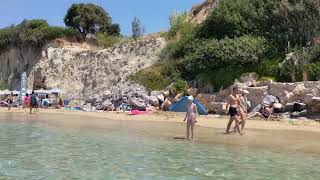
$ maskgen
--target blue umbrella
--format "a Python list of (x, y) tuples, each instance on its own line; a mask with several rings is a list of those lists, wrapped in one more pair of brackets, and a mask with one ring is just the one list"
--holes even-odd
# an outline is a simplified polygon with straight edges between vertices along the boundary
[[(171, 104), (170, 111), (177, 112), (187, 112), (188, 108), (188, 96), (185, 96), (182, 98), (177, 102), (172, 105)], [(195, 100), (193, 100), (193, 102), (196, 106), (199, 114), (202, 115), (208, 115), (208, 114), (202, 104)]]

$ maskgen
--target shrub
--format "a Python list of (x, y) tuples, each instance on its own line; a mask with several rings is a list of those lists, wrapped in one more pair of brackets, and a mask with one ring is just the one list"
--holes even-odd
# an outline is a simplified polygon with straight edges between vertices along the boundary
[(167, 34), (166, 38), (169, 40), (175, 39), (179, 39), (182, 36), (188, 33), (191, 33), (193, 29), (193, 25), (190, 21), (189, 14), (186, 12), (175, 12), (170, 15), (169, 20), (170, 24), (170, 28)]
[(179, 80), (177, 81), (172, 84), (172, 86), (171, 91), (175, 94), (183, 93), (186, 89), (187, 87), (187, 82), (183, 80)]
[(6, 83), (2, 81), (0, 83), (0, 90), (5, 90), (9, 88), (9, 85)]
[(262, 81), (270, 81), (268, 80), (276, 81), (274, 77), (268, 77), (262, 76), (264, 77), (260, 77), (259, 80)]
[(40, 47), (49, 41), (56, 38), (65, 37), (79, 37), (79, 33), (71, 29), (53, 26), (49, 26), (45, 20), (40, 20), (34, 19), (36, 20), (25, 20), (17, 26), (11, 26), (7, 28), (0, 29), (0, 46), (1, 50), (3, 50), (10, 46), (31, 45), (31, 46)]
[(259, 62), (259, 59), (265, 55), (268, 50), (268, 46), (265, 39), (259, 37), (247, 36), (243, 36), (238, 38), (233, 39), (227, 38), (220, 40), (213, 39), (200, 42), (195, 46), (188, 51), (192, 53), (187, 54), (185, 58), (183, 58), (179, 65), (180, 70), (184, 71), (183, 77), (189, 78), (193, 78), (197, 74), (203, 72), (221, 68), (222, 67), (235, 67), (240, 65), (244, 65), (253, 64)]
[(113, 46), (114, 44), (122, 42), (124, 39), (123, 37), (119, 36), (111, 36), (107, 34), (103, 33), (97, 33), (96, 35), (97, 41), (99, 46), (105, 48)]

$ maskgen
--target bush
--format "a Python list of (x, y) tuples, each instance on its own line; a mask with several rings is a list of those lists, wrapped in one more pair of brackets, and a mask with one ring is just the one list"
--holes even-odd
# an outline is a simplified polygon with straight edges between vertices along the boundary
[(259, 62), (259, 59), (264, 56), (268, 50), (268, 46), (266, 40), (262, 38), (258, 37), (248, 36), (244, 36), (234, 39), (226, 38), (219, 41), (215, 39), (203, 41), (202, 42), (198, 41), (197, 45), (192, 48), (188, 50), (192, 53), (187, 54), (185, 58), (180, 61), (179, 68), (184, 72), (183, 77), (188, 78), (194, 78), (197, 74), (202, 72), (207, 71), (218, 69), (222, 67), (226, 68), (229, 67), (236, 67), (236, 66), (253, 64)]
[(29, 45), (37, 47), (41, 47), (46, 43), (51, 40), (62, 37), (79, 37), (79, 33), (71, 29), (53, 26), (49, 26), (45, 20), (39, 20), (25, 20), (20, 24), (16, 26), (11, 26), (7, 28), (0, 29), (0, 47), (3, 51), (6, 47), (12, 46)]
[(119, 36), (111, 36), (107, 34), (103, 33), (97, 33), (96, 35), (97, 41), (99, 46), (105, 48), (113, 46), (114, 44), (122, 42), (124, 39), (123, 37)]
[(172, 84), (172, 86), (171, 91), (175, 94), (177, 94), (185, 92), (187, 87), (187, 82), (183, 80), (179, 80), (175, 82)]
[(170, 24), (170, 28), (168, 32), (166, 37), (168, 40), (177, 39), (178, 39), (185, 34), (190, 33), (192, 32), (194, 25), (190, 22), (189, 15), (187, 12), (175, 12), (171, 14), (169, 20)]
[(276, 81), (274, 77), (268, 77), (262, 76), (264, 77), (260, 77), (259, 80), (262, 81), (267, 81), (271, 80), (272, 81)]
[(2, 81), (0, 83), (0, 90), (4, 90), (9, 89), (9, 85), (6, 83)]
[(149, 91), (160, 90), (162, 90), (172, 83), (181, 80), (179, 72), (176, 68), (175, 64), (173, 64), (167, 61), (168, 62), (162, 63), (158, 63), (150, 67), (141, 70), (136, 73), (129, 76), (129, 79), (134, 82), (137, 83), (144, 85)]

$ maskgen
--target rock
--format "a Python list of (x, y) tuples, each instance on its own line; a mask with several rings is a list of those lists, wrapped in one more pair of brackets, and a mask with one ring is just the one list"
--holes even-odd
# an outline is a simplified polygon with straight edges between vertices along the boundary
[(295, 102), (293, 107), (293, 111), (296, 112), (301, 112), (305, 110), (306, 108), (306, 104), (298, 102)]
[(255, 73), (247, 73), (243, 74), (240, 78), (240, 82), (242, 82), (244, 87), (252, 87), (256, 85), (257, 84), (256, 82), (258, 78), (258, 75)]
[(183, 95), (184, 94), (180, 93), (176, 95), (174, 99), (174, 102), (176, 102), (180, 100), (183, 96)]
[(112, 105), (112, 102), (109, 100), (107, 100), (103, 102), (102, 105), (104, 107), (108, 107)]
[(215, 101), (215, 97), (217, 96), (210, 94), (208, 94), (201, 93), (197, 95), (195, 99), (201, 103), (205, 108), (207, 108), (211, 105), (209, 104)]
[(86, 103), (85, 105), (81, 106), (81, 109), (84, 111), (89, 112), (93, 111), (93, 109), (91, 103)]
[(129, 103), (131, 105), (132, 109), (136, 110), (145, 111), (146, 109), (146, 104), (145, 104), (143, 99), (136, 97), (135, 97), (131, 99)]
[(186, 89), (188, 90), (186, 91), (189, 96), (191, 96), (196, 97), (198, 94), (199, 90), (196, 88), (188, 88), (190, 89)]
[(161, 91), (153, 91), (149, 94), (152, 96), (156, 96), (156, 97), (163, 94), (162, 93)]
[(251, 112), (252, 113), (260, 112), (260, 111), (262, 107), (262, 106), (263, 105), (259, 104), (253, 108)]
[(158, 95), (157, 97), (160, 103), (163, 103), (165, 100), (165, 96), (162, 94)]
[(150, 105), (153, 106), (158, 107), (159, 105), (159, 101), (157, 97), (155, 96), (150, 96), (149, 101)]
[(164, 97), (166, 98), (170, 96), (170, 94), (169, 90), (167, 90), (163, 92)]
[(225, 114), (226, 110), (226, 104), (228, 103), (222, 102), (212, 102), (207, 109), (207, 111), (212, 112), (216, 114)]
[(310, 105), (310, 108), (309, 108), (311, 112), (316, 113), (320, 113), (320, 97), (313, 97)]
[(287, 112), (293, 112), (294, 110), (294, 103), (286, 103), (285, 108), (284, 106), (284, 111)]
[(247, 95), (247, 99), (251, 102), (251, 106), (254, 107), (258, 105), (259, 104), (261, 104), (263, 99), (267, 93), (268, 87), (266, 86), (262, 86), (264, 87), (249, 87), (245, 89), (250, 93), (248, 94)]
[(172, 104), (172, 103), (167, 97), (163, 103), (162, 102), (161, 109), (165, 111), (169, 111), (170, 107)]

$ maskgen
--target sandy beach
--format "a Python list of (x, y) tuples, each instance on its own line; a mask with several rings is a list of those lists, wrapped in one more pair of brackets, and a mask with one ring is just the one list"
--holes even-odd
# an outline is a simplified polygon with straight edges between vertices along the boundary
[[(197, 118), (198, 122), (195, 131), (195, 140), (191, 143), (204, 143), (217, 144), (247, 149), (252, 148), (266, 149), (277, 152), (307, 153), (320, 154), (320, 143), (317, 141), (320, 136), (320, 123), (310, 120), (280, 121), (267, 121), (255, 119), (256, 120), (248, 119), (246, 133), (243, 137), (236, 134), (224, 135), (225, 127), (228, 120), (227, 116), (217, 117), (219, 116), (201, 116)], [(32, 122), (42, 122), (54, 127), (65, 128), (98, 129), (103, 131), (114, 130), (121, 128), (125, 128), (130, 132), (134, 133), (138, 132), (144, 135), (157, 138), (167, 138), (179, 141), (184, 140), (185, 132), (185, 126), (182, 121), (184, 117), (185, 113), (157, 112), (153, 112), (147, 115), (131, 116), (126, 113), (104, 112), (92, 112), (72, 111), (45, 109), (41, 109), (40, 112), (31, 115), (24, 111), (15, 109), (10, 112), (3, 108), (0, 111), (0, 120), (11, 121), (9, 120)]]

